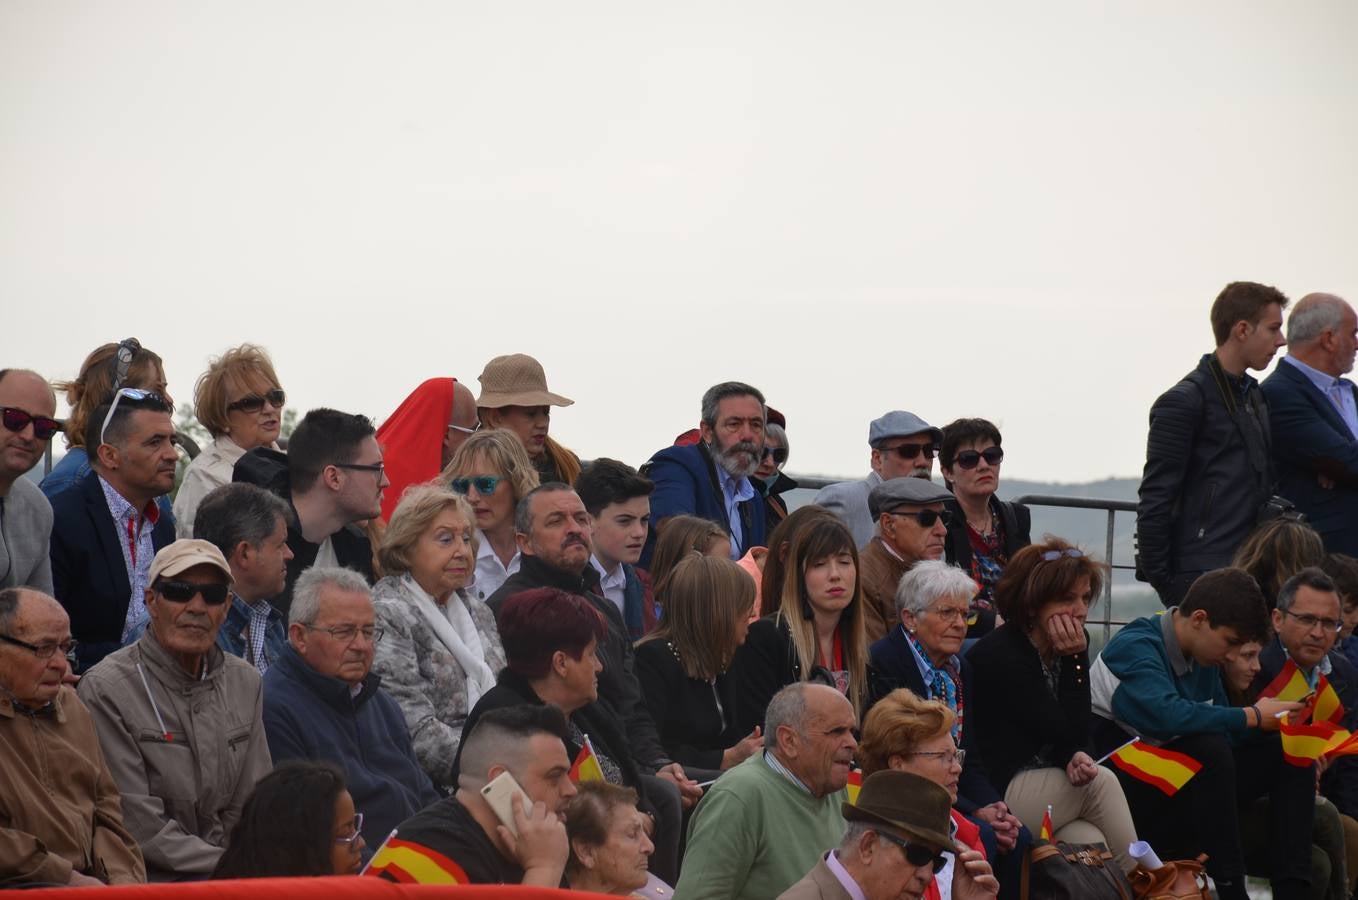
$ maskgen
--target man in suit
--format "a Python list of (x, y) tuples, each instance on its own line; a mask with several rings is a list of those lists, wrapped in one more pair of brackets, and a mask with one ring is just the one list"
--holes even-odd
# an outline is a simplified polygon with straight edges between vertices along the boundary
[(1302, 298), (1289, 316), (1287, 327), (1288, 353), (1262, 385), (1274, 431), (1281, 438), (1272, 443), (1281, 494), (1295, 503), (1322, 537), (1328, 552), (1358, 555), (1358, 393), (1353, 382), (1341, 376), (1353, 370), (1358, 340), (1358, 320), (1351, 305), (1331, 294), (1315, 293)]
[[(950, 895), (958, 900), (979, 900), (996, 896), (999, 886), (982, 854), (972, 849), (957, 854), (950, 834), (949, 795), (940, 785), (918, 775), (884, 768), (865, 779), (856, 802), (841, 805), (846, 827), (838, 847), (829, 851), (804, 878), (779, 895), (779, 900), (848, 900), (856, 896), (868, 900), (892, 900), (903, 896), (924, 897), (938, 869), (946, 864), (945, 852), (955, 854)], [(935, 888), (928, 896), (939, 896)]]
[(928, 480), (932, 477), (933, 461), (942, 440), (942, 431), (930, 425), (911, 412), (897, 410), (889, 412), (870, 423), (869, 437), (871, 473), (864, 479), (827, 485), (818, 492), (813, 501), (834, 513), (848, 526), (858, 547), (863, 548), (873, 537), (878, 520), (870, 512), (868, 498), (872, 490), (884, 481), (904, 477), (914, 477)]
[(148, 617), (144, 597), (149, 584), (148, 575), (154, 554), (175, 540), (174, 518), (158, 506), (155, 499), (173, 489), (178, 456), (170, 407), (160, 394), (126, 387), (91, 414), (85, 436), (93, 469), (72, 489), (57, 496), (53, 502), (54, 521), (50, 551), (55, 596), (69, 613), (73, 635), (77, 641), (77, 671), (82, 672), (135, 638)]

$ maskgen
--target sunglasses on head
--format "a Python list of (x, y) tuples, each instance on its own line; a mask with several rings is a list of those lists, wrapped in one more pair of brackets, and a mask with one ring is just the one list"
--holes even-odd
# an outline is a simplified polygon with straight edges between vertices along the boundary
[(1052, 550), (1046, 551), (1041, 554), (1042, 561), (1054, 561), (1063, 557), (1072, 558), (1082, 558), (1085, 554), (1081, 549), (1074, 547), (1063, 550)]
[(264, 408), (265, 402), (281, 410), (285, 404), (286, 394), (281, 388), (273, 388), (262, 395), (255, 393), (250, 393), (227, 405), (227, 411), (240, 411), (251, 414), (260, 412)]
[(125, 382), (136, 353), (140, 352), (142, 348), (137, 338), (129, 338), (121, 341), (111, 360), (114, 374), (113, 390), (118, 390)]
[(777, 466), (785, 463), (788, 457), (788, 450), (785, 448), (779, 448), (771, 447), (766, 445), (763, 449), (763, 458), (767, 458), (772, 457)]
[(939, 872), (947, 863), (947, 857), (941, 852), (936, 852), (928, 846), (903, 839), (884, 831), (879, 831), (879, 835), (902, 849), (908, 863), (916, 868), (931, 864), (935, 873)]
[(226, 601), (229, 591), (229, 586), (221, 583), (198, 584), (198, 583), (175, 581), (162, 581), (155, 585), (156, 593), (166, 599), (178, 603), (189, 603), (197, 593), (202, 596), (205, 604), (212, 606), (221, 605)]
[(17, 433), (23, 431), (31, 422), (33, 426), (34, 438), (38, 440), (48, 440), (56, 433), (62, 430), (63, 423), (50, 417), (33, 415), (24, 410), (13, 407), (0, 407), (0, 419), (6, 429)]
[(466, 496), (469, 492), (470, 488), (475, 487), (479, 495), (488, 496), (493, 494), (502, 478), (500, 476), (480, 475), (481, 476), (460, 477), (450, 480), (450, 487), (454, 492)]
[(893, 453), (906, 460), (913, 459), (922, 454), (928, 459), (932, 459), (937, 454), (939, 447), (937, 443), (904, 443), (893, 447), (883, 448), (884, 452)]
[(999, 465), (1004, 460), (1004, 452), (999, 446), (992, 446), (982, 451), (970, 450), (961, 451), (956, 454), (955, 461), (956, 466), (968, 470), (976, 468), (982, 458), (991, 466)]
[(105, 434), (119, 404), (124, 397), (134, 401), (152, 400), (157, 401), (163, 406), (166, 404), (162, 395), (153, 391), (136, 388), (120, 388), (115, 394), (109, 410), (105, 417), (100, 430), (100, 444), (105, 443)]
[(915, 519), (922, 528), (932, 528), (937, 521), (941, 520), (945, 527), (950, 525), (953, 520), (952, 513), (946, 510), (934, 510), (926, 509), (917, 511), (905, 512), (890, 511), (889, 515)]

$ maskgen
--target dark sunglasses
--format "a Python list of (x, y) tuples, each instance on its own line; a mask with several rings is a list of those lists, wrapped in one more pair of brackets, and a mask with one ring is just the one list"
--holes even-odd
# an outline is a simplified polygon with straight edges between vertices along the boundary
[(58, 420), (44, 416), (35, 416), (22, 409), (11, 407), (0, 407), (0, 418), (5, 428), (16, 433), (23, 431), (31, 422), (33, 426), (34, 438), (38, 440), (48, 440), (56, 433), (62, 430), (64, 424)]
[(777, 466), (785, 463), (788, 457), (788, 452), (787, 448), (775, 448), (766, 445), (763, 449), (763, 458), (767, 458), (772, 457)]
[(281, 410), (284, 406), (286, 398), (285, 392), (280, 387), (267, 391), (262, 396), (253, 392), (226, 406), (228, 411), (240, 411), (250, 414), (261, 412), (266, 402), (271, 405)]
[(940, 447), (935, 443), (905, 443), (893, 447), (883, 448), (885, 452), (892, 452), (896, 454), (902, 459), (913, 459), (922, 454), (928, 459), (933, 459)]
[(890, 512), (889, 515), (915, 519), (922, 528), (932, 528), (937, 521), (941, 520), (945, 527), (951, 525), (953, 520), (953, 514), (946, 510), (939, 511), (926, 509), (912, 512)]
[(947, 863), (947, 856), (941, 852), (936, 853), (928, 846), (905, 840), (884, 831), (878, 831), (879, 835), (902, 849), (908, 863), (916, 868), (931, 864), (935, 873), (939, 872)]
[(968, 450), (961, 451), (956, 454), (955, 463), (958, 467), (967, 470), (976, 468), (982, 458), (991, 466), (999, 465), (1004, 460), (1004, 452), (999, 446), (992, 446), (982, 451)]
[(189, 603), (197, 593), (202, 596), (205, 604), (212, 606), (222, 605), (226, 600), (229, 592), (229, 585), (218, 583), (203, 584), (175, 581), (162, 581), (154, 586), (157, 594), (172, 602)]
[(451, 489), (458, 494), (467, 495), (471, 487), (474, 487), (481, 496), (488, 496), (494, 493), (499, 483), (502, 479), (501, 476), (481, 475), (475, 476), (454, 478), (450, 482)]

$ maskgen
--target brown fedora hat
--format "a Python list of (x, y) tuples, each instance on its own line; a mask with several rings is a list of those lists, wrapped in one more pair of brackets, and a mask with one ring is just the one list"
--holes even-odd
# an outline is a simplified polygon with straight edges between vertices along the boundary
[(951, 797), (945, 789), (933, 781), (911, 773), (885, 769), (872, 774), (863, 781), (856, 803), (842, 803), (842, 813), (845, 820), (861, 822), (877, 826), (900, 837), (921, 840), (941, 849), (952, 851), (954, 843), (950, 835), (951, 813)]
[(536, 359), (523, 353), (497, 356), (487, 363), (478, 379), (481, 385), (481, 393), (476, 402), (478, 407), (494, 409), (510, 406), (573, 406), (573, 400), (548, 391), (543, 367)]

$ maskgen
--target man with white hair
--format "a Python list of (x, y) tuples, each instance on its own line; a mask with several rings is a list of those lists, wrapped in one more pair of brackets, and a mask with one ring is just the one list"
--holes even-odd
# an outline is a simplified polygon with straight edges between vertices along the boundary
[(1286, 333), (1288, 353), (1261, 386), (1268, 402), (1273, 431), (1278, 437), (1272, 445), (1281, 494), (1295, 503), (1322, 537), (1328, 552), (1358, 555), (1358, 388), (1344, 375), (1353, 370), (1358, 343), (1358, 320), (1351, 305), (1333, 294), (1314, 293), (1301, 298), (1289, 316)]

